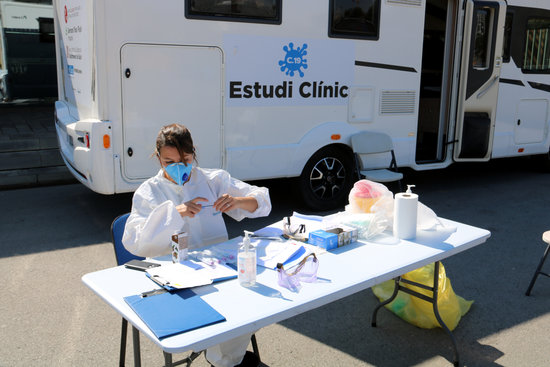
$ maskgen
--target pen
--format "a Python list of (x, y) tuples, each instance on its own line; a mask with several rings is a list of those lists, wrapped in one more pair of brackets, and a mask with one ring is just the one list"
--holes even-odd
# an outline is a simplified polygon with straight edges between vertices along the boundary
[(251, 238), (261, 239), (277, 241), (282, 241), (284, 240), (280, 237), (276, 236), (268, 236), (254, 235), (250, 235)]
[(170, 282), (165, 280), (159, 276), (158, 275), (154, 275), (149, 278), (152, 280), (156, 283), (162, 287), (169, 285), (170, 285)]
[(208, 260), (200, 259), (201, 262), (209, 266), (210, 267), (215, 268), (215, 262), (211, 260)]
[[(211, 207), (215, 206), (212, 204), (208, 204), (206, 205), (202, 205), (202, 208)], [(211, 215), (216, 215), (221, 214), (220, 210), (215, 212)]]
[(213, 268), (215, 268), (215, 261), (210, 258), (205, 257), (201, 255), (197, 255), (197, 259), (201, 262)]
[(141, 297), (143, 298), (155, 295), (160, 294), (167, 292), (167, 290), (163, 289), (155, 289), (153, 290), (141, 293)]

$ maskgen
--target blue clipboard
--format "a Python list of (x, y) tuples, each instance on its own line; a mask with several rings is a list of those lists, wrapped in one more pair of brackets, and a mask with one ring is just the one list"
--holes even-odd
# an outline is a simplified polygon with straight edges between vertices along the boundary
[(123, 298), (150, 329), (158, 339), (167, 337), (225, 321), (225, 317), (218, 312), (206, 302), (190, 289), (183, 289), (176, 292), (167, 292), (146, 297), (139, 295), (130, 296)]

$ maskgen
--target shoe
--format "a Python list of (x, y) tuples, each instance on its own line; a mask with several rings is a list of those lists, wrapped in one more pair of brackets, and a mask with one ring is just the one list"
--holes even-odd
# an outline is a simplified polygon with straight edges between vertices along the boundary
[(260, 360), (258, 356), (252, 352), (250, 351), (246, 351), (245, 355), (241, 363), (235, 366), (236, 367), (258, 367), (260, 364)]

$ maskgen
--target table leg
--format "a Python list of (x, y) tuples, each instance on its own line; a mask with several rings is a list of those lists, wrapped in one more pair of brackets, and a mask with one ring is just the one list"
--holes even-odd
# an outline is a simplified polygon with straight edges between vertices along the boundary
[[(373, 313), (372, 322), (372, 326), (376, 328), (376, 315), (379, 309), (394, 300), (399, 290), (426, 301), (432, 303), (434, 314), (441, 327), (449, 336), (453, 345), (454, 355), (454, 366), (459, 366), (459, 356), (456, 342), (452, 333), (443, 321), (439, 313), (437, 301), (438, 301), (439, 273), (440, 262), (438, 260), (434, 265), (434, 280), (433, 287), (426, 286), (426, 285), (405, 279), (401, 279), (401, 277), (395, 278), (395, 285), (394, 292), (391, 297), (378, 305)], [(409, 284), (415, 286), (431, 291), (433, 295), (432, 297), (427, 296), (404, 286), (401, 283)]]
[(120, 346), (119, 367), (124, 367), (125, 365), (126, 350), (127, 336), (127, 327), (128, 323), (126, 319), (122, 318), (121, 337)]
[(172, 354), (167, 352), (163, 351), (165, 362), (165, 367), (172, 367), (173, 365), (172, 358)]
[(251, 338), (251, 341), (253, 349), (254, 352), (260, 361), (261, 361), (258, 346), (257, 341), (254, 333)]
[(186, 359), (188, 367), (191, 366), (192, 362), (198, 357), (199, 357), (202, 352), (192, 352), (190, 356)]
[(132, 328), (133, 340), (134, 363), (134, 367), (141, 367), (140, 349), (139, 330), (133, 326)]
[(440, 261), (436, 261), (434, 267), (434, 281), (433, 302), (433, 307), (434, 313), (436, 318), (443, 330), (445, 330), (451, 339), (453, 347), (454, 355), (454, 361), (453, 363), (455, 367), (459, 367), (459, 357), (457, 345), (453, 335), (450, 330), (443, 321), (439, 313), (438, 308), (438, 292), (439, 286), (438, 288), (439, 278), (439, 271)]
[(378, 310), (384, 306), (392, 302), (396, 297), (398, 293), (399, 289), (399, 283), (400, 277), (396, 277), (398, 278), (395, 278), (395, 285), (393, 294), (386, 300), (385, 301), (380, 303), (375, 309), (373, 313), (371, 321), (371, 325), (372, 327), (376, 327), (377, 326), (376, 319)]

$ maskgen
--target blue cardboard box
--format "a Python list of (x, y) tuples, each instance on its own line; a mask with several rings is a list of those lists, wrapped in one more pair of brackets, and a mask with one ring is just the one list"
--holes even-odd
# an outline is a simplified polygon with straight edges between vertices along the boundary
[(317, 230), (309, 233), (309, 238), (308, 243), (317, 246), (330, 250), (334, 249), (338, 247), (338, 235), (336, 234), (327, 232), (323, 230)]

